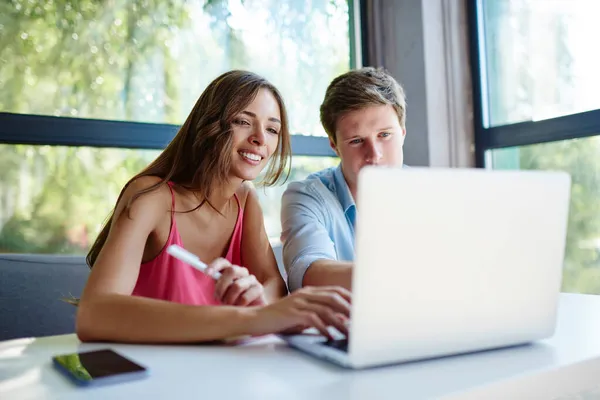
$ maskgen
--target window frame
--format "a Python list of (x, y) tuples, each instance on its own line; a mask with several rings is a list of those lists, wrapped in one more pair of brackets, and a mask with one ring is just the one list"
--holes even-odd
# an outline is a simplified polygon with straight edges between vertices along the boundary
[(521, 146), (596, 136), (600, 134), (600, 109), (573, 114), (537, 121), (528, 121), (489, 127), (489, 95), (487, 86), (487, 65), (485, 43), (485, 22), (483, 16), (483, 0), (465, 0), (467, 4), (467, 17), (469, 33), (469, 47), (473, 94), (473, 116), (475, 143), (475, 154), (476, 168), (492, 168), (486, 161), (486, 150)]
[[(162, 150), (173, 138), (179, 129), (179, 125), (132, 122), (126, 121), (106, 120), (9, 113), (2, 112), (0, 116), (0, 143), (7, 144), (42, 145), (60, 146), (120, 148), (133, 149), (151, 149)], [(294, 134), (291, 138), (292, 154), (299, 156), (336, 156), (331, 148), (327, 137), (313, 136)]]
[[(86, 147), (122, 148), (133, 149), (151, 149), (162, 150), (173, 138), (181, 125), (136, 122), (130, 121), (107, 120), (4, 112), (0, 112), (0, 143), (5, 144), (40, 145)], [(353, 69), (359, 67), (362, 61), (362, 47), (361, 33), (362, 15), (360, 11), (360, 4), (363, 0), (348, 0), (349, 58), (349, 68)], [(291, 135), (292, 156), (336, 157), (335, 153), (331, 148), (327, 137), (305, 135), (299, 133)]]

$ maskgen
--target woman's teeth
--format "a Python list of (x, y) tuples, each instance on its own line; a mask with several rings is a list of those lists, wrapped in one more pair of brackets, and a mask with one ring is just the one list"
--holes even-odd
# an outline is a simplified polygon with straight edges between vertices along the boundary
[(254, 161), (261, 161), (262, 157), (258, 155), (252, 153), (240, 152), (238, 153), (240, 154), (244, 157)]

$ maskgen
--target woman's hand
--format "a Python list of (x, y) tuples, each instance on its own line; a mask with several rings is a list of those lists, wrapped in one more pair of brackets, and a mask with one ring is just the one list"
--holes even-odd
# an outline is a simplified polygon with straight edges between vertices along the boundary
[(331, 325), (346, 336), (348, 332), (347, 327), (350, 313), (351, 293), (342, 287), (328, 286), (320, 287), (305, 287), (271, 304), (258, 309), (256, 318), (251, 329), (253, 335), (259, 335), (273, 333), (292, 332), (311, 327), (315, 327), (320, 333), (328, 338), (333, 339), (327, 328)]
[(208, 265), (207, 274), (212, 275), (216, 272), (220, 272), (221, 276), (217, 281), (215, 287), (215, 295), (223, 304), (239, 306), (259, 306), (267, 304), (264, 294), (264, 290), (262, 285), (254, 275), (250, 274), (246, 268), (231, 264), (229, 261), (223, 258), (218, 258)]

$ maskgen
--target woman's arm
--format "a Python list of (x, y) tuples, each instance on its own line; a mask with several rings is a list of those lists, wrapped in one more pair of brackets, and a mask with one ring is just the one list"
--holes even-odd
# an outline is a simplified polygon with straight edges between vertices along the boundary
[(242, 258), (245, 266), (263, 285), (265, 299), (269, 304), (287, 294), (287, 289), (284, 281), (279, 271), (275, 257), (265, 229), (263, 213), (258, 198), (256, 191), (250, 184), (246, 184), (248, 188), (248, 193), (244, 210), (244, 220), (242, 244)]
[(159, 300), (127, 295), (106, 293), (91, 298), (86, 302), (82, 301), (77, 318), (77, 335), (81, 341), (109, 341), (139, 343), (178, 343), (210, 341), (250, 334), (256, 310), (252, 308), (229, 306), (191, 306)]
[(166, 186), (141, 196), (132, 205), (128, 216), (125, 207), (132, 195), (156, 182), (156, 178), (144, 177), (131, 184), (125, 191), (117, 207), (108, 238), (92, 269), (78, 308), (76, 327), (77, 333), (81, 340), (105, 340), (131, 342), (174, 342), (210, 340), (238, 335), (247, 330), (252, 311), (234, 307), (201, 307), (189, 306), (153, 299), (131, 296), (136, 283), (144, 251), (148, 237), (165, 218), (170, 218), (171, 196)]

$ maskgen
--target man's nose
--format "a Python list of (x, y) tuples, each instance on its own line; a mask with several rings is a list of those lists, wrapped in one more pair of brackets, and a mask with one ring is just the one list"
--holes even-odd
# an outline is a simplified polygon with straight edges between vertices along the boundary
[(373, 142), (367, 142), (366, 154), (365, 155), (365, 160), (368, 164), (372, 164), (377, 165), (381, 159), (382, 157), (382, 152), (379, 145), (377, 143)]

